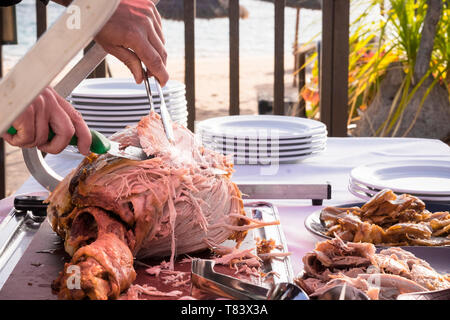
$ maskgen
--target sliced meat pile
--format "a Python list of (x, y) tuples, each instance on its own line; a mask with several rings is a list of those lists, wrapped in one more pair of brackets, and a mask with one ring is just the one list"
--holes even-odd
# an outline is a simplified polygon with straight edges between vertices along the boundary
[[(246, 235), (247, 230), (253, 227), (253, 222), (246, 219), (240, 191), (230, 179), (233, 170), (232, 164), (225, 156), (204, 148), (189, 130), (174, 122), (173, 126), (176, 142), (173, 146), (167, 140), (159, 115), (153, 113), (141, 120), (138, 124), (112, 136), (111, 140), (119, 142), (122, 148), (132, 145), (143, 148), (150, 159), (137, 161), (105, 155), (88, 157), (70, 174), (64, 179), (49, 197), (48, 217), (53, 228), (64, 240), (65, 250), (72, 256), (72, 260), (65, 268), (53, 285), (60, 298), (71, 299), (105, 299), (116, 298), (131, 285), (136, 276), (133, 267), (133, 258), (140, 258), (169, 256), (171, 268), (176, 255), (204, 250), (212, 243), (219, 244), (228, 238), (240, 243)], [(226, 171), (227, 175), (216, 175), (214, 167)], [(82, 278), (77, 289), (75, 275)]]
[(346, 241), (359, 242), (367, 242), (392, 246), (411, 245), (437, 246), (450, 244), (450, 215), (449, 211), (432, 213), (425, 208), (424, 202), (413, 196), (406, 194), (398, 196), (388, 189), (381, 191), (360, 208), (356, 207), (349, 208), (327, 207), (322, 210), (320, 218), (327, 228), (326, 235), (331, 236), (337, 235)]
[(313, 251), (308, 253), (303, 257), (304, 273), (294, 281), (299, 285), (313, 298), (318, 297), (329, 288), (338, 285), (347, 284), (363, 291), (372, 299), (395, 299), (399, 294), (443, 289), (450, 288), (450, 275), (442, 275), (438, 273), (425, 261), (416, 257), (411, 253), (397, 247), (382, 250), (377, 254), (374, 244), (362, 243), (345, 242), (337, 236), (333, 239), (318, 243)]

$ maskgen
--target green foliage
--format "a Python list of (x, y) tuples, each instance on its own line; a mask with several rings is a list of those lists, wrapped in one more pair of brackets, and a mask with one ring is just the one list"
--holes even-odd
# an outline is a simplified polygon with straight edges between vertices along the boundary
[[(427, 9), (427, 0), (372, 0), (368, 1), (354, 0), (351, 2), (352, 8), (361, 4), (366, 6), (365, 10), (351, 22), (351, 33), (349, 39), (350, 50), (349, 59), (349, 112), (348, 125), (359, 120), (359, 114), (370, 106), (377, 92), (379, 84), (392, 62), (399, 62), (405, 74), (404, 80), (392, 104), (390, 111), (381, 127), (375, 128), (373, 134), (377, 136), (395, 136), (403, 117), (403, 113), (416, 92), (426, 79), (432, 76), (434, 79), (421, 100), (422, 105), (432, 87), (438, 83), (450, 85), (450, 10), (448, 1), (443, 1), (443, 9), (436, 34), (429, 71), (418, 83), (414, 83), (413, 74), (421, 39), (421, 34)], [(319, 101), (315, 101), (310, 106), (308, 116), (317, 114)], [(317, 75), (317, 63), (313, 59), (313, 77)], [(309, 85), (308, 91), (319, 89), (313, 85), (318, 81), (313, 81)]]

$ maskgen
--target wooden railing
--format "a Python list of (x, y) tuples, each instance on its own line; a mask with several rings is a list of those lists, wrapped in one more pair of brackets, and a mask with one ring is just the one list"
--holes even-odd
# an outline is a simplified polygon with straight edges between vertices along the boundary
[[(319, 79), (320, 87), (320, 119), (327, 125), (329, 136), (347, 136), (348, 70), (349, 9), (349, 0), (322, 0), (322, 37), (320, 55), (321, 66)], [(195, 24), (196, 0), (184, 0), (185, 50), (185, 73), (186, 95), (188, 110), (188, 128), (193, 130), (196, 117), (195, 52)], [(284, 97), (285, 85), (284, 80), (285, 68), (284, 64), (285, 0), (274, 0), (275, 23), (274, 34), (274, 60), (273, 113), (277, 115), (284, 115)], [(239, 99), (240, 94), (239, 69), (239, 0), (229, 0), (229, 21), (230, 61), (229, 70), (230, 74), (229, 85), (230, 89), (229, 104), (229, 115), (236, 115), (240, 114)], [(37, 33), (38, 38), (47, 29), (47, 13), (46, 8), (40, 1), (36, 1)], [(5, 162), (3, 141), (0, 141), (0, 198), (5, 197)], [(107, 76), (107, 66), (103, 62), (91, 76), (96, 77)], [(304, 84), (304, 73), (300, 73), (299, 86)], [(0, 47), (0, 60), (1, 58), (1, 45)], [(0, 63), (0, 76), (2, 71)]]

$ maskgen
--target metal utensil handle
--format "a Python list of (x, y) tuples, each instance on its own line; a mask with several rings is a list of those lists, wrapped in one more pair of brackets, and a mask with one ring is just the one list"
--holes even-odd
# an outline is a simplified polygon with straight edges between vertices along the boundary
[(153, 101), (151, 89), (148, 78), (146, 69), (143, 65), (142, 68), (144, 82), (146, 89), (151, 111), (155, 112), (154, 102)]
[(154, 77), (157, 90), (160, 97), (160, 109), (161, 117), (166, 135), (168, 139), (171, 143), (174, 143), (175, 139), (173, 131), (171, 117), (167, 109), (162, 89), (158, 80)]

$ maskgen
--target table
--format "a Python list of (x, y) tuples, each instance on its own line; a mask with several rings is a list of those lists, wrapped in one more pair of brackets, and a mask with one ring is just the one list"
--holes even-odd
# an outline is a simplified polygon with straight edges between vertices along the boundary
[[(361, 201), (347, 190), (349, 174), (354, 167), (371, 162), (379, 162), (397, 160), (419, 159), (424, 160), (450, 160), (450, 147), (439, 140), (412, 138), (328, 138), (326, 151), (314, 157), (295, 163), (281, 164), (272, 168), (254, 165), (236, 165), (233, 181), (237, 183), (253, 182), (264, 183), (302, 183), (309, 184), (329, 182), (332, 186), (332, 199), (324, 201), (324, 205), (333, 205)], [(304, 220), (309, 215), (322, 207), (312, 206), (310, 200), (277, 200), (272, 202), (277, 206), (280, 216), (281, 224), (287, 240), (288, 247), (292, 254), (291, 259), (295, 275), (302, 270), (302, 258), (305, 253), (313, 249), (318, 239), (306, 230), (304, 226)], [(65, 152), (59, 155), (48, 155), (45, 160), (56, 172), (63, 176), (69, 173), (82, 159), (81, 155)], [(31, 177), (15, 194), (26, 194), (46, 191)], [(12, 207), (12, 197), (0, 201), (0, 218)]]

